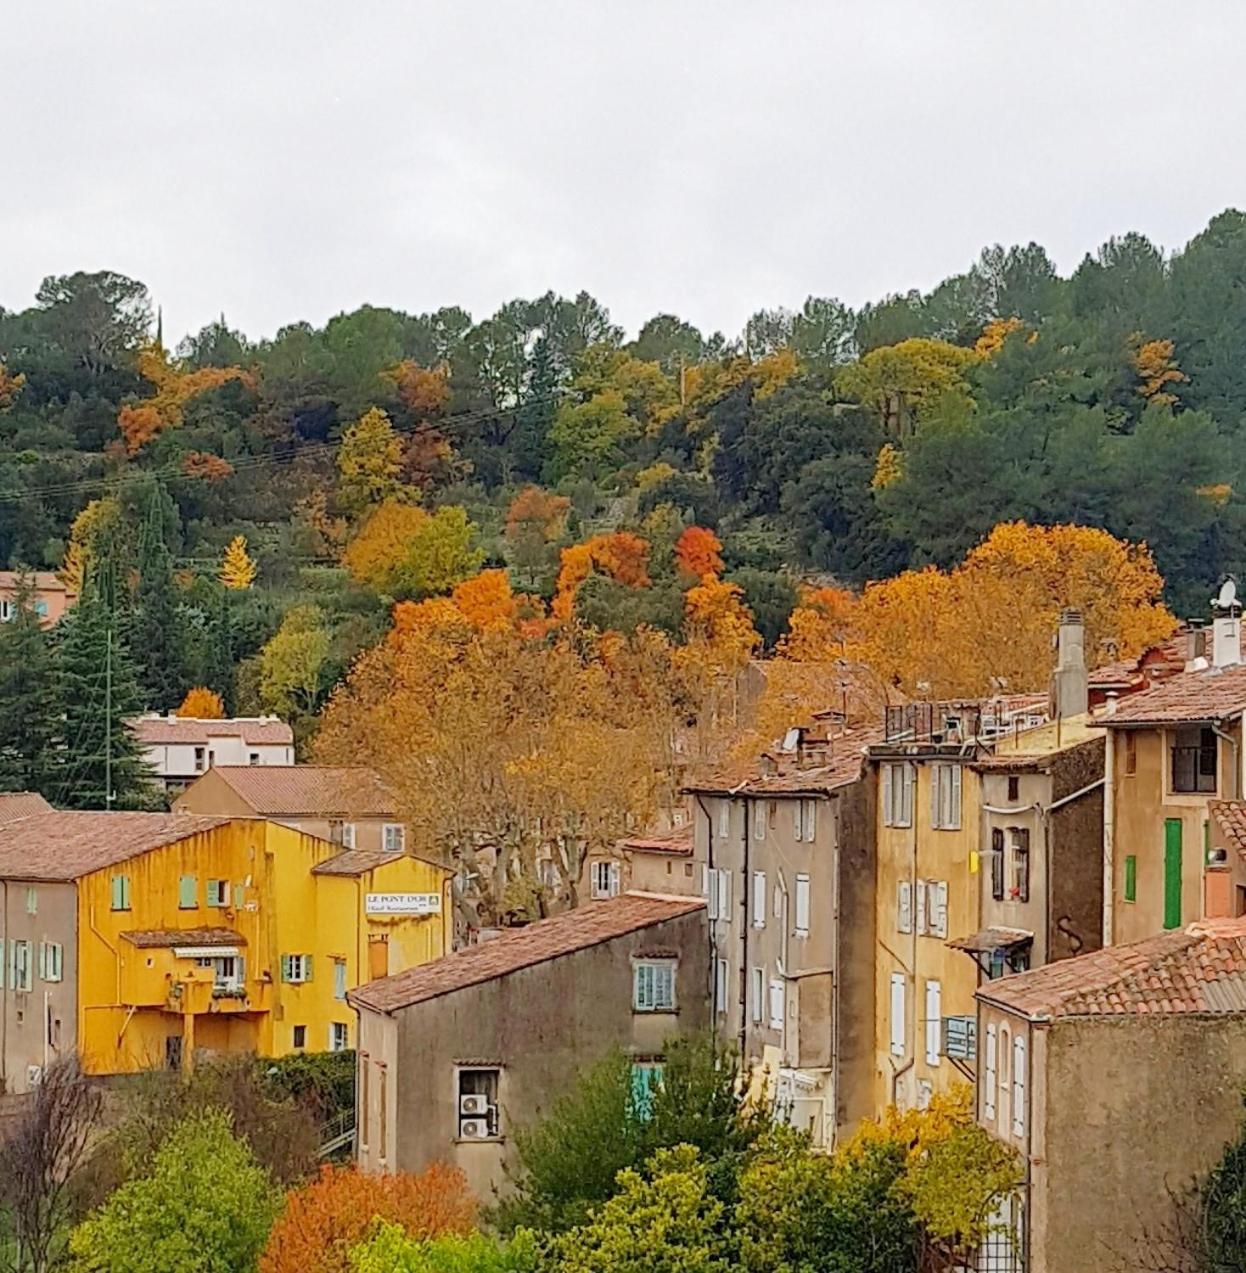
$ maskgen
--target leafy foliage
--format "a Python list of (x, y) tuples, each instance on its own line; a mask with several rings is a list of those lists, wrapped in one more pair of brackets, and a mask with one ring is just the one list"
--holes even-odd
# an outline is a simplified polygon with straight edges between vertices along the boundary
[(400, 1225), (382, 1223), (368, 1239), (354, 1248), (351, 1254), (352, 1273), (538, 1273), (538, 1248), (532, 1234), (520, 1231), (507, 1242), (500, 1243), (480, 1233), (463, 1236), (453, 1235), (429, 1239), (411, 1238)]

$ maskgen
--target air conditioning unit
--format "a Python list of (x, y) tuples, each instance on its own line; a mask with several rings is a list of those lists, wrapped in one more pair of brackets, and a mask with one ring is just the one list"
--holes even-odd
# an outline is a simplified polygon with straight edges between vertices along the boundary
[(464, 1139), (488, 1139), (491, 1135), (488, 1117), (480, 1118), (465, 1118), (460, 1121), (460, 1137)]
[(482, 1116), (487, 1116), (489, 1109), (489, 1104), (487, 1096), (483, 1094), (461, 1094), (460, 1099), (460, 1111), (461, 1115)]

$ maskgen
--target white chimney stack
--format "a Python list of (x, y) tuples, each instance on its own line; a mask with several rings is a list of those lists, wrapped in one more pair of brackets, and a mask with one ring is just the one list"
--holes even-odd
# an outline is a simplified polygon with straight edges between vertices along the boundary
[(1212, 665), (1219, 668), (1239, 665), (1242, 661), (1241, 648), (1241, 621), (1242, 607), (1237, 598), (1235, 581), (1230, 577), (1222, 586), (1218, 595), (1213, 601)]
[(1088, 709), (1088, 673), (1084, 650), (1084, 625), (1082, 613), (1076, 609), (1066, 609), (1060, 614), (1057, 638), (1057, 663), (1053, 680), (1053, 701), (1054, 715), (1058, 718), (1066, 718), (1086, 713)]

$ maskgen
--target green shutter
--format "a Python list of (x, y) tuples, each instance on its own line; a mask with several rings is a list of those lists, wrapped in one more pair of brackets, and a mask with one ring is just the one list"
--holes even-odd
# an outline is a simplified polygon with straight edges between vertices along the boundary
[(304, 982), (311, 982), (313, 978), (313, 960), (311, 954), (303, 955), (304, 965)]
[(288, 983), (291, 979), (291, 957), (288, 955), (281, 955), (281, 981)]
[(182, 875), (179, 880), (179, 908), (197, 908), (197, 878), (193, 875)]
[(1124, 901), (1131, 902), (1136, 902), (1136, 870), (1137, 860), (1135, 855), (1128, 855), (1125, 860)]
[(1179, 927), (1182, 921), (1182, 823), (1180, 819), (1166, 819), (1165, 824), (1165, 877), (1164, 900), (1164, 929), (1172, 929)]

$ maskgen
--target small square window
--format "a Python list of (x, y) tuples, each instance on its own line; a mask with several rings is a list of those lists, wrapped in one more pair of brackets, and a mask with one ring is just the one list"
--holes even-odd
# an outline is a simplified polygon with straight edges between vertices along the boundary
[(633, 965), (634, 984), (633, 1009), (638, 1012), (675, 1011), (675, 960), (638, 960)]
[(292, 1031), (292, 1046), (296, 1049), (303, 1049), (306, 1045), (306, 1025), (294, 1025)]
[(206, 882), (207, 896), (207, 906), (223, 908), (229, 905), (229, 882), (221, 879), (211, 879)]

